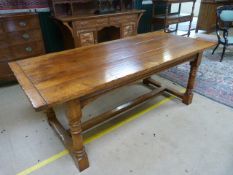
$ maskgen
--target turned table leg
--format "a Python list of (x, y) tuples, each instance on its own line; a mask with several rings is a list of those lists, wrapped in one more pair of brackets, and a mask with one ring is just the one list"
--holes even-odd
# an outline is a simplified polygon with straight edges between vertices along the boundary
[(79, 101), (74, 100), (66, 103), (66, 113), (69, 122), (70, 130), (72, 138), (72, 154), (73, 154), (75, 158), (75, 162), (79, 169), (81, 171), (89, 167), (89, 163), (88, 159), (83, 143), (82, 131), (81, 124), (81, 119), (82, 115), (81, 108)]
[(193, 89), (195, 84), (195, 80), (198, 68), (201, 62), (202, 57), (202, 53), (200, 53), (198, 54), (196, 59), (190, 62), (190, 70), (188, 82), (186, 90), (183, 96), (182, 102), (187, 105), (191, 104), (192, 103), (193, 95)]

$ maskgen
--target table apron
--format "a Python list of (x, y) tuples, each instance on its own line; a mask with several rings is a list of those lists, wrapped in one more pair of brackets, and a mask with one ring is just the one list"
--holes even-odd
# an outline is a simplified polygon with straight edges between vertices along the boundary
[(100, 96), (113, 90), (136, 82), (140, 80), (145, 79), (149, 77), (154, 74), (161, 72), (165, 70), (173, 67), (180, 64), (184, 63), (188, 61), (192, 61), (196, 59), (200, 53), (195, 53), (190, 56), (186, 57), (182, 60), (180, 60), (170, 64), (171, 65), (166, 65), (162, 67), (156, 69), (146, 73), (145, 74), (134, 77), (116, 84), (114, 87), (108, 87), (102, 90), (97, 91), (88, 95), (86, 95), (78, 99), (80, 101), (82, 109), (84, 107), (90, 102), (94, 100)]

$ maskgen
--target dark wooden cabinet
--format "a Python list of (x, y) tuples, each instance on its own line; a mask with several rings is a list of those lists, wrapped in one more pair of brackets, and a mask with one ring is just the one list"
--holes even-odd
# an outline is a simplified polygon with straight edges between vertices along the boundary
[(15, 80), (14, 76), (9, 67), (8, 62), (15, 60), (23, 59), (28, 57), (40, 55), (45, 53), (44, 47), (39, 21), (37, 14), (33, 13), (22, 13), (18, 14), (14, 14), (0, 15), (0, 82), (10, 81)]
[(231, 5), (233, 4), (233, 0), (202, 0), (201, 3), (198, 19), (197, 25), (196, 32), (198, 32), (198, 30), (204, 30), (208, 33), (215, 31), (216, 27), (216, 20), (217, 18), (216, 13), (216, 9), (220, 6), (227, 5)]

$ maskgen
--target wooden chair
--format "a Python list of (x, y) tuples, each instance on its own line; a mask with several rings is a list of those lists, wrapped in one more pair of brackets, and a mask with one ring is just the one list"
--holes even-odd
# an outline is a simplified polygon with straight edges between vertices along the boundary
[[(223, 49), (221, 57), (220, 62), (223, 60), (225, 52), (227, 46), (232, 45), (233, 45), (233, 36), (228, 36), (229, 30), (229, 29), (233, 27), (232, 22), (233, 24), (233, 5), (229, 5), (225, 6), (222, 6), (217, 8), (217, 17), (216, 28), (216, 32), (218, 39), (218, 43), (216, 47), (214, 49), (212, 53), (213, 55), (215, 51), (219, 46), (221, 44), (223, 45)], [(221, 34), (222, 31), (222, 36)]]

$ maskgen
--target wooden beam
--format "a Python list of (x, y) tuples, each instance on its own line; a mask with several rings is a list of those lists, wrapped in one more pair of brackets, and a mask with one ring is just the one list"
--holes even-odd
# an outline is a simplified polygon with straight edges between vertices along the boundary
[(112, 118), (119, 114), (123, 113), (129, 110), (147, 100), (160, 94), (164, 91), (164, 88), (160, 87), (162, 88), (155, 89), (150, 92), (139, 97), (131, 101), (121, 105), (115, 108), (100, 115), (87, 121), (83, 123), (82, 124), (82, 130), (84, 131), (89, 129), (102, 122)]
[[(165, 87), (164, 92), (166, 92), (175, 96), (179, 98), (183, 99), (184, 94), (172, 88), (165, 86)], [(149, 78), (143, 80), (144, 85), (149, 86), (150, 84), (155, 86), (156, 87), (164, 87), (164, 86), (160, 85), (162, 84), (153, 79), (149, 77)]]

